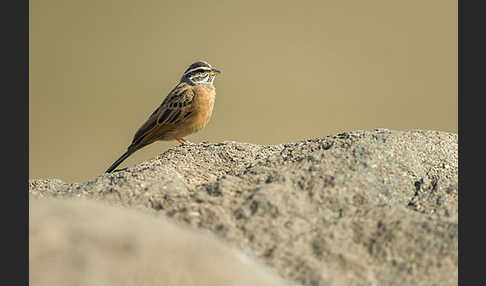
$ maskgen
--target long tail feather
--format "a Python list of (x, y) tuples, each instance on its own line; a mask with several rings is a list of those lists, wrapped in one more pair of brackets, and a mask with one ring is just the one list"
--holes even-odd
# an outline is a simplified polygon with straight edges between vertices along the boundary
[(117, 167), (135, 151), (128, 150), (117, 160), (107, 169), (105, 173), (110, 173)]

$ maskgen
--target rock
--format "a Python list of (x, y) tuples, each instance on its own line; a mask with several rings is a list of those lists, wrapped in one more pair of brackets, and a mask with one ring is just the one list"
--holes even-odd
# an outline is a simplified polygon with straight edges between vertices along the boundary
[(266, 267), (253, 261), (250, 257), (241, 252), (227, 246), (213, 235), (192, 230), (161, 218), (92, 201), (68, 199), (63, 200), (49, 199), (45, 200), (31, 199), (29, 239), (30, 248), (29, 259), (30, 263), (29, 276), (31, 285), (45, 286), (60, 285), (165, 285), (169, 286), (184, 285), (205, 285), (210, 286), (245, 285), (291, 285)]
[(435, 131), (396, 131), (377, 129), (369, 131), (355, 131), (295, 143), (266, 146), (233, 142), (226, 142), (196, 147), (175, 147), (151, 160), (115, 173), (102, 175), (82, 184), (69, 184), (54, 180), (31, 180), (29, 190), (32, 198), (47, 197), (66, 198), (79, 197), (142, 210), (149, 210), (177, 222), (183, 222), (195, 228), (208, 230), (244, 252), (252, 254), (279, 272), (284, 278), (305, 285), (457, 285), (458, 281), (458, 206), (458, 155), (457, 134)]

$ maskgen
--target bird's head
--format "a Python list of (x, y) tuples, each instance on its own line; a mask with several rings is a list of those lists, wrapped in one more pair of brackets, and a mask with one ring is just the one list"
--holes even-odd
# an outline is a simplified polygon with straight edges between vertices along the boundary
[(185, 81), (189, 83), (194, 85), (203, 84), (208, 84), (212, 85), (214, 80), (217, 75), (222, 72), (214, 68), (208, 63), (204, 61), (197, 61), (189, 66), (184, 73), (180, 81)]

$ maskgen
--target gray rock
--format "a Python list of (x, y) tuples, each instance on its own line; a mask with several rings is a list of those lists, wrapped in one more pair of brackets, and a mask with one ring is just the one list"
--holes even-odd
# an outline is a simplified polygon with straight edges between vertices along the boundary
[(102, 175), (83, 184), (68, 184), (55, 180), (30, 180), (31, 197), (78, 197), (100, 200), (127, 207), (151, 210), (179, 222), (184, 222), (194, 227), (209, 230), (242, 250), (253, 254), (275, 269), (285, 278), (306, 285), (458, 285), (457, 255), (458, 247), (458, 155), (457, 134), (435, 131), (395, 131), (377, 129), (370, 131), (355, 131), (295, 143), (266, 146), (233, 142), (226, 142), (196, 147), (175, 147), (153, 159), (122, 171)]

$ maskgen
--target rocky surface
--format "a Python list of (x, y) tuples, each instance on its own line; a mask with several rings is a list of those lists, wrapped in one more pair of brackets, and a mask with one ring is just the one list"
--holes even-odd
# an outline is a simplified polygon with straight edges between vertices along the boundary
[(369, 131), (355, 131), (295, 143), (266, 146), (243, 143), (229, 142), (193, 147), (175, 147), (153, 159), (111, 174), (105, 174), (84, 183), (68, 184), (58, 180), (30, 180), (31, 205), (38, 198), (84, 198), (152, 213), (175, 222), (211, 232), (227, 243), (271, 267), (286, 279), (304, 285), (458, 285), (458, 155), (457, 134), (434, 131), (396, 131), (377, 129)]

